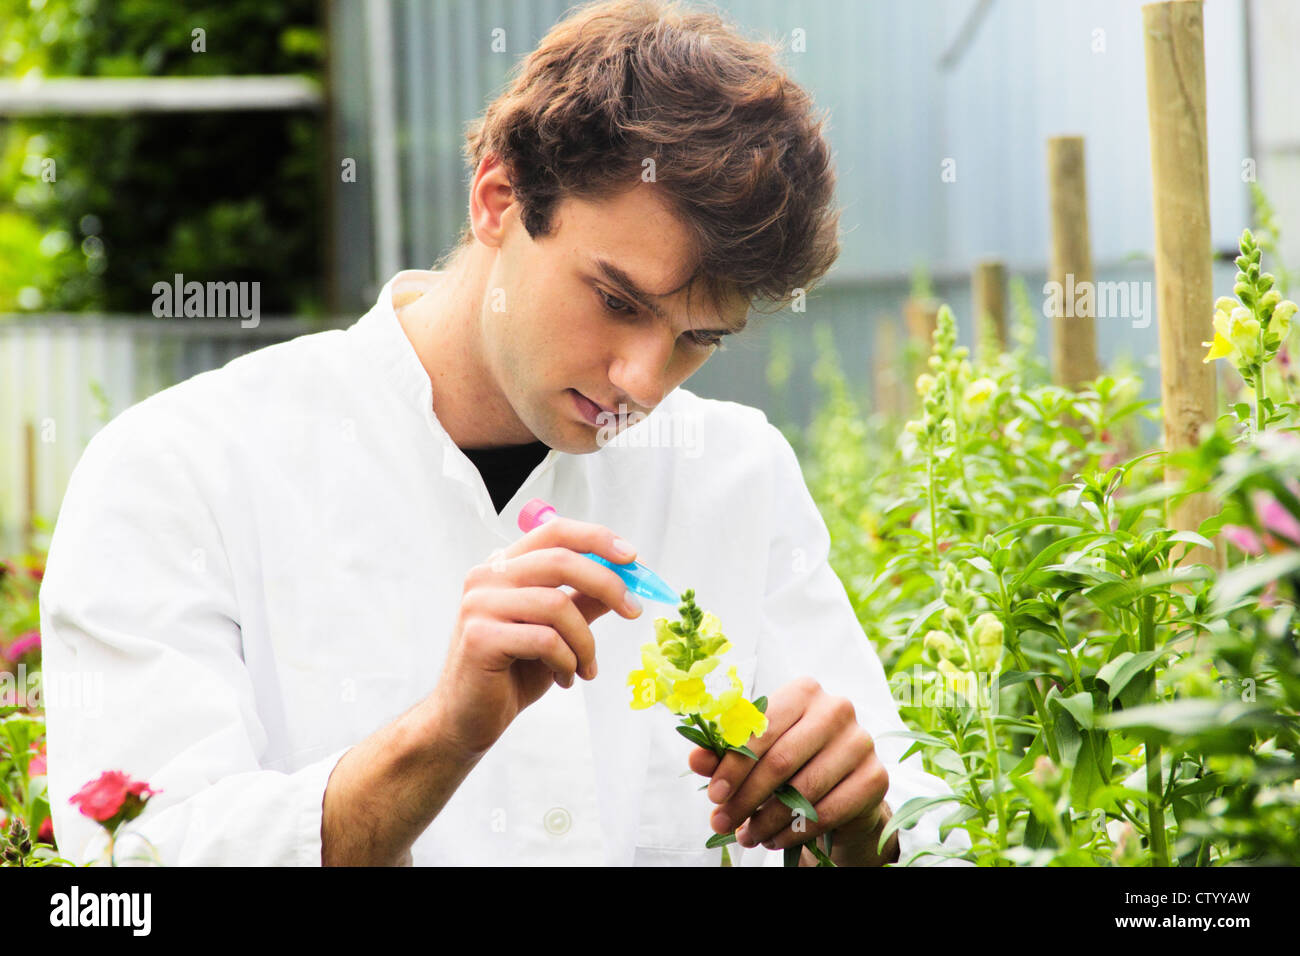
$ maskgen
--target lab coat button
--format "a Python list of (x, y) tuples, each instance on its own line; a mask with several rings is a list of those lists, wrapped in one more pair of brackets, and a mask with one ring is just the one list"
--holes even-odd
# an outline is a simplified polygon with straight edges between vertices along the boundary
[(555, 807), (547, 811), (543, 818), (543, 824), (548, 833), (555, 835), (562, 835), (568, 831), (571, 825), (571, 817), (568, 811), (560, 807)]

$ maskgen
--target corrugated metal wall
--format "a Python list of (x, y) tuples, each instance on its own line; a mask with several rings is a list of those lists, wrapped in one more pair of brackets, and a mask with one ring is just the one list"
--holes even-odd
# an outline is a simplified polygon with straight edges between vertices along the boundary
[[(958, 62), (947, 70), (939, 63), (982, 0), (927, 0), (911, 3), (852, 0), (733, 0), (719, 5), (746, 31), (790, 44), (796, 30), (802, 31), (806, 52), (787, 52), (788, 69), (830, 113), (830, 138), (836, 154), (846, 234), (835, 281), (888, 281), (924, 262), (934, 273), (963, 272), (981, 255), (995, 254), (1024, 269), (1042, 266), (1047, 246), (1045, 139), (1053, 134), (1081, 134), (1087, 138), (1094, 258), (1100, 265), (1149, 254), (1153, 238), (1140, 0), (1096, 0), (1086, 3), (992, 0)], [(478, 115), (505, 81), (508, 70), (568, 7), (558, 0), (395, 0), (392, 10), (403, 204), (402, 249), (408, 267), (426, 266), (452, 243), (465, 218), (467, 173), (460, 156), (464, 124)], [(1246, 220), (1249, 194), (1239, 174), (1248, 146), (1242, 2), (1211, 0), (1205, 7), (1213, 221), (1216, 243), (1230, 246)], [(342, 115), (340, 155), (366, 154), (367, 111), (364, 4), (334, 1), (335, 87)], [(353, 265), (362, 257), (366, 223), (345, 209), (342, 232), (358, 245), (346, 257)], [(370, 303), (378, 276), (348, 290), (354, 306)], [(954, 160), (956, 181), (941, 180), (942, 163)], [(505, 52), (493, 52), (494, 30), (504, 30)], [(354, 200), (364, 198), (365, 186), (342, 188)]]
[[(1074, 132), (1086, 136), (1096, 279), (1151, 281), (1152, 228), (1140, 0), (1095, 0), (1089, 3), (993, 0), (952, 69), (939, 67), (982, 1), (734, 0), (719, 5), (745, 29), (790, 44), (800, 29), (806, 52), (786, 54), (789, 68), (829, 112), (846, 231), (842, 259), (804, 314), (759, 319), (687, 383), (695, 392), (763, 407), (775, 420), (805, 422), (814, 403), (811, 336), (794, 335), (795, 365), (787, 394), (773, 395), (764, 375), (772, 330), (826, 320), (834, 330), (842, 362), (865, 397), (875, 324), (895, 319), (913, 267), (922, 263), (934, 274), (937, 291), (964, 320), (969, 314), (967, 272), (976, 258), (999, 255), (1025, 278), (1038, 305), (1048, 246), (1044, 155), (1047, 136)], [(336, 183), (337, 261), (332, 265), (349, 324), (369, 306), (386, 276), (377, 275), (374, 177), (390, 158), (400, 180), (397, 233), (402, 267), (425, 268), (452, 244), (466, 217), (468, 172), (461, 161), (463, 130), (502, 86), (509, 70), (569, 7), (559, 0), (393, 0), (385, 12), (390, 28), (385, 43), (369, 43), (368, 17), (382, 0), (331, 0), (331, 119), (337, 161), (355, 160), (357, 180)], [(0, 533), (14, 534), (22, 499), (22, 422), (55, 422), (56, 441), (38, 443), (38, 512), (52, 518), (74, 462), (97, 425), (88, 382), (102, 382), (114, 413), (148, 394), (248, 350), (315, 329), (265, 320), (255, 335), (239, 337), (201, 324), (44, 317), (0, 322)], [(1215, 246), (1230, 247), (1250, 216), (1241, 162), (1250, 155), (1242, 0), (1208, 0), (1206, 7), (1212, 218)], [(1155, 319), (1144, 329), (1127, 320), (1098, 320), (1102, 359), (1125, 355), (1152, 368), (1147, 395), (1157, 395)], [(373, 156), (374, 50), (392, 50), (380, 68), (392, 71), (397, 157)], [(1228, 291), (1232, 267), (1216, 266), (1216, 290)], [(943, 160), (955, 160), (956, 180), (941, 179)]]
[[(317, 330), (311, 323), (293, 319), (262, 319), (255, 329), (219, 319), (144, 319), (128, 316), (44, 315), (38, 316), (0, 315), (0, 553), (9, 554), (17, 550), (27, 517), (28, 467), (33, 471), (35, 515), (51, 521), (56, 516), (69, 476), (88, 442), (104, 421), (158, 391), (201, 372), (218, 367), (243, 353)], [(33, 427), (32, 461), (28, 466), (25, 426)], [(91, 384), (102, 390), (102, 402)]]
[[(801, 335), (791, 394), (777, 402), (762, 374), (772, 326), (824, 320), (832, 324), (846, 364), (865, 395), (874, 323), (895, 315), (914, 266), (925, 265), (962, 320), (968, 313), (967, 274), (975, 259), (996, 255), (1027, 278), (1039, 304), (1049, 242), (1045, 157), (1047, 137), (1064, 133), (1086, 136), (1095, 278), (1151, 281), (1153, 232), (1140, 0), (1093, 0), (1087, 4), (1033, 0), (932, 0), (908, 3), (853, 0), (733, 0), (717, 5), (745, 30), (785, 44), (788, 69), (830, 113), (829, 134), (835, 152), (845, 233), (841, 259), (806, 314), (754, 321), (752, 330), (707, 364), (686, 386), (699, 392), (775, 410), (779, 404), (804, 421), (813, 403), (807, 337)], [(402, 204), (400, 231), (404, 267), (425, 268), (453, 243), (466, 218), (468, 172), (460, 156), (464, 124), (478, 115), (505, 81), (508, 72), (569, 6), (556, 0), (396, 0), (392, 12)], [(1249, 154), (1242, 0), (1210, 0), (1205, 8), (1212, 223), (1216, 247), (1230, 247), (1249, 220), (1249, 197), (1240, 164)], [(364, 5), (335, 1), (334, 35), (344, 155), (364, 154), (368, 107)], [(372, 272), (359, 282), (360, 263), (373, 261), (364, 186), (350, 184), (340, 223), (349, 286), (345, 299), (362, 311), (384, 279)], [(1130, 320), (1098, 321), (1102, 358), (1128, 355), (1143, 364), (1156, 354), (1155, 322), (1137, 329)], [(950, 67), (940, 66), (946, 52), (964, 45), (964, 52)], [(504, 31), (505, 52), (492, 51), (496, 29)], [(956, 180), (941, 176), (948, 159)], [(797, 30), (805, 52), (793, 51)], [(1230, 284), (1230, 269), (1217, 278)]]

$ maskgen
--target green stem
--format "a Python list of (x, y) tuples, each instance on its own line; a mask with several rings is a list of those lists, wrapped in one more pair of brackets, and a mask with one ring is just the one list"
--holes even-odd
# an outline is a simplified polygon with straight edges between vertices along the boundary
[(995, 726), (992, 719), (991, 708), (991, 684), (990, 688), (990, 707), (987, 711), (980, 705), (979, 692), (979, 675), (977, 649), (967, 629), (962, 627), (962, 638), (966, 648), (967, 658), (971, 665), (971, 673), (976, 677), (975, 697), (974, 706), (980, 713), (986, 736), (988, 757), (992, 767), (993, 785), (993, 796), (997, 822), (999, 849), (1007, 850), (1006, 816), (1001, 783), (1000, 763), (998, 758), (999, 750)]
[(930, 522), (932, 553), (936, 572), (940, 569), (940, 564), (937, 534), (937, 511), (935, 501), (934, 470), (934, 461), (933, 450), (930, 446), (927, 450), (927, 492)]
[(960, 484), (965, 495), (968, 513), (974, 513), (974, 499), (969, 488), (964, 461), (962, 434), (962, 422), (955, 388), (949, 387), (949, 414), (953, 422), (953, 448), (957, 466)]
[(1066, 653), (1075, 687), (1077, 692), (1082, 692), (1086, 689), (1082, 686), (1081, 673), (1077, 660), (1069, 644), (1068, 639), (1065, 634), (1062, 624), (1058, 621), (1056, 624), (1056, 629), (1061, 643)]
[[(1012, 653), (1021, 672), (1029, 673), (1030, 667), (1020, 648), (1018, 632), (1012, 623), (1014, 618), (1009, 609), (1010, 601), (1003, 576), (999, 572), (998, 581), (1001, 597), (1001, 617), (1004, 628), (1004, 640), (1007, 647)], [(1050, 758), (1059, 767), (1061, 763), (1060, 755), (1055, 746), (1054, 738), (1055, 724), (1050, 715), (1044, 699), (1035, 678), (1026, 681), (1035, 711), (1044, 730), (1044, 742)]]
[[(979, 806), (982, 823), (987, 826), (990, 816), (988, 806), (982, 795), (981, 789), (974, 775), (974, 770), (971, 764), (964, 746), (965, 738), (957, 728), (955, 721), (949, 723), (949, 728), (953, 735), (958, 748), (958, 755), (966, 771), (967, 777), (972, 783), (972, 788), (975, 799)], [(949, 719), (945, 710), (944, 715), (947, 721)]]
[[(1254, 376), (1255, 394), (1254, 410), (1255, 414), (1255, 427), (1256, 437), (1261, 436), (1265, 428), (1263, 413), (1263, 402), (1266, 390), (1264, 370), (1262, 362), (1258, 367)], [(1261, 329), (1261, 355), (1262, 353), (1262, 339), (1263, 333)]]
[[(1152, 735), (1145, 740), (1146, 762), (1146, 786), (1151, 795), (1148, 799), (1149, 841), (1157, 866), (1169, 867), (1169, 858), (1165, 832), (1161, 756), (1160, 748)], [(1141, 628), (1140, 633), (1141, 647), (1144, 652), (1154, 651), (1155, 640), (1154, 598), (1147, 596), (1141, 600)], [(1155, 699), (1154, 682), (1149, 697)]]

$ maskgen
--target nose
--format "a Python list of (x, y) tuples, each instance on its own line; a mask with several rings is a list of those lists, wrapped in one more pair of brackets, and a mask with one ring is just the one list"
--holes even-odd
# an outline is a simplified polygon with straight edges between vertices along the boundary
[(652, 410), (663, 400), (667, 372), (676, 347), (670, 331), (661, 328), (654, 328), (641, 335), (629, 337), (621, 352), (612, 363), (609, 370), (609, 377), (615, 388), (640, 410)]

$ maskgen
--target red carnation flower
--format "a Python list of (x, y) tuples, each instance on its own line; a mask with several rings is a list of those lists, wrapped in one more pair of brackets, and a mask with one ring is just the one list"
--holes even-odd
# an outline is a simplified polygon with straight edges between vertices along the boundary
[(121, 771), (105, 771), (98, 779), (89, 782), (70, 799), (71, 803), (78, 805), (82, 813), (99, 822), (112, 833), (120, 823), (133, 819), (141, 813), (148, 800), (161, 791), (155, 791), (144, 781), (134, 781)]

